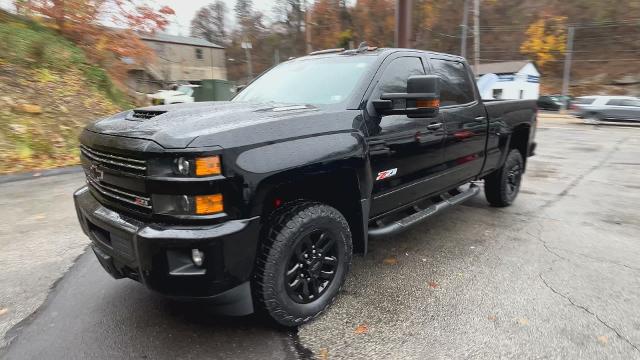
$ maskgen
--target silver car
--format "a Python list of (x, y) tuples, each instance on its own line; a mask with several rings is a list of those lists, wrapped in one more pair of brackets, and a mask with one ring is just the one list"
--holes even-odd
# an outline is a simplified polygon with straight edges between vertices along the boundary
[(571, 113), (576, 116), (584, 119), (586, 123), (594, 124), (600, 122), (640, 122), (640, 98), (624, 96), (586, 96), (575, 98), (571, 103)]

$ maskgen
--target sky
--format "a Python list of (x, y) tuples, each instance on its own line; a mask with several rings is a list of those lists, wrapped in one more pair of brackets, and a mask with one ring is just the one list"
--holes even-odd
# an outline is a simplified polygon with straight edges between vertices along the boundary
[[(161, 6), (166, 4), (175, 10), (176, 14), (171, 24), (166, 32), (175, 35), (179, 35), (188, 36), (190, 27), (191, 20), (198, 9), (213, 2), (213, 0), (150, 0), (150, 2)], [(276, 0), (254, 0), (254, 9), (263, 12), (269, 18), (271, 18), (272, 10)], [(233, 24), (233, 9), (235, 5), (235, 0), (223, 0), (227, 6), (227, 20), (229, 24)]]

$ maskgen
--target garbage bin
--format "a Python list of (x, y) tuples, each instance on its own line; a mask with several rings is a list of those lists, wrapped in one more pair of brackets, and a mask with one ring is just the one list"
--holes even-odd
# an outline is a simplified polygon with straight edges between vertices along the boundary
[(200, 86), (194, 94), (194, 99), (196, 102), (209, 101), (226, 101), (231, 99), (235, 94), (234, 90), (235, 88), (232, 82), (224, 80), (214, 79), (208, 79), (200, 81)]

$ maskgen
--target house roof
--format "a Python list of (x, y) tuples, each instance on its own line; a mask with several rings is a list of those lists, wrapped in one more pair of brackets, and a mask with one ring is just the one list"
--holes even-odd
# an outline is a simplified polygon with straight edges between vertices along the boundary
[(521, 70), (525, 66), (532, 62), (524, 60), (525, 61), (519, 61), (499, 62), (480, 64), (477, 71), (478, 76), (490, 73), (499, 74), (511, 73), (515, 73)]
[(160, 33), (156, 33), (152, 34), (140, 34), (140, 38), (144, 40), (168, 43), (180, 44), (196, 46), (213, 48), (224, 49), (224, 47), (210, 42), (204, 39), (199, 38), (191, 37), (178, 36)]

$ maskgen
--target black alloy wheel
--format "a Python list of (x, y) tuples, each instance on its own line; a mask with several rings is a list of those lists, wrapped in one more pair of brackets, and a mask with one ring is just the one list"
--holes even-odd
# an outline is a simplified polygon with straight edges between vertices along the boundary
[(320, 297), (329, 286), (335, 276), (339, 262), (339, 255), (335, 239), (327, 232), (323, 230), (315, 230), (305, 236), (297, 242), (290, 257), (286, 272), (285, 271), (287, 293), (295, 302), (305, 304), (313, 301)]

